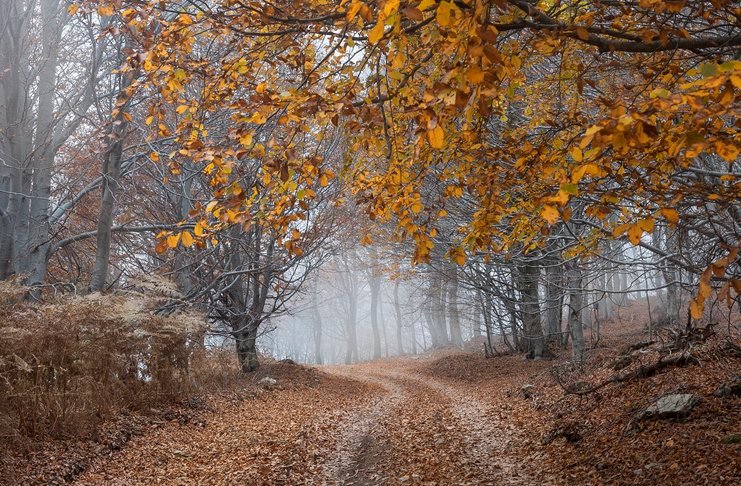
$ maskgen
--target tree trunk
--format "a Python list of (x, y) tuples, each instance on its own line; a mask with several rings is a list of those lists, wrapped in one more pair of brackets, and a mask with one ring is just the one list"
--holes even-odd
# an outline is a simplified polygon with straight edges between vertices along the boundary
[[(482, 307), (482, 312), (484, 319), (485, 333), (486, 337), (485, 348), (485, 356), (490, 357), (493, 355), (494, 345), (492, 341), (492, 337), (491, 308), (492, 305), (490, 300), (486, 297), (480, 296), (479, 302)], [(501, 335), (504, 337), (504, 334)]]
[(384, 347), (384, 357), (389, 357), (389, 351), (387, 333), (385, 315), (384, 316), (383, 300), (379, 297), (378, 307), (380, 330), (381, 328)]
[(256, 345), (257, 333), (258, 327), (246, 319), (240, 319), (238, 329), (235, 333), (236, 349), (240, 368), (243, 373), (249, 373), (259, 369), (259, 364)]
[(474, 339), (481, 338), (481, 303), (480, 305), (481, 294), (480, 290), (476, 290), (474, 297), (473, 305), (472, 332)]
[(370, 271), (370, 282), (371, 314), (371, 322), (373, 337), (373, 359), (379, 359), (381, 356), (381, 338), (379, 330), (378, 308), (378, 304), (381, 282), (380, 277), (376, 272), (377, 261), (374, 257), (372, 260), (373, 265)]
[(431, 335), (433, 347), (441, 347), (448, 344), (448, 340), (445, 311), (445, 304), (444, 300), (445, 292), (442, 282), (438, 275), (431, 273), (430, 276), (429, 299), (431, 323)]
[(570, 290), (569, 309), (569, 325), (572, 337), (572, 354), (574, 363), (582, 363), (584, 356), (584, 341), (581, 312), (584, 305), (583, 298), (581, 271), (577, 268), (568, 271), (568, 286)]
[(352, 364), (353, 360), (358, 361), (357, 336), (357, 331), (356, 327), (357, 319), (357, 297), (353, 295), (350, 296), (349, 309), (350, 309), (346, 325), (347, 329), (347, 346), (345, 358), (345, 364)]
[(321, 345), (322, 343), (322, 320), (318, 305), (318, 293), (316, 287), (315, 287), (312, 295), (313, 307), (312, 311), (314, 323), (314, 357), (315, 363), (321, 365), (323, 364), (322, 349)]
[(13, 219), (11, 215), (7, 213), (0, 206), (0, 280), (3, 280), (9, 277), (13, 272), (13, 262), (12, 258), (13, 254)]
[(396, 318), (396, 329), (397, 351), (400, 356), (404, 354), (403, 342), (403, 338), (402, 331), (403, 329), (401, 308), (399, 300), (399, 289), (400, 283), (398, 279), (395, 281), (393, 294), (394, 296), (394, 303)]
[(522, 264), (519, 269), (518, 276), (518, 283), (521, 296), (520, 305), (521, 316), (522, 314), (524, 347), (529, 358), (539, 358), (544, 355), (545, 345), (542, 327), (540, 320), (540, 312), (538, 286), (540, 272), (540, 268), (533, 261), (529, 261)]
[[(675, 264), (669, 261), (665, 261), (663, 268), (663, 276), (666, 283), (666, 314), (669, 327), (678, 327), (679, 319), (680, 295), (679, 296), (680, 286), (678, 282), (680, 273)], [(666, 238), (666, 251), (673, 256), (679, 253), (679, 231), (676, 229), (672, 231), (667, 231)]]
[(552, 342), (558, 340), (561, 332), (560, 325), (561, 301), (562, 288), (561, 267), (556, 265), (555, 262), (550, 262), (546, 269), (546, 305), (547, 341)]
[(41, 3), (42, 23), (42, 53), (44, 61), (38, 76), (39, 97), (32, 169), (32, 195), (29, 206), (30, 216), (25, 255), (28, 260), (30, 274), (27, 284), (31, 286), (42, 284), (46, 277), (50, 234), (49, 217), (52, 172), (56, 150), (54, 143), (54, 94), (56, 87), (56, 75), (61, 27), (59, 7), (59, 0), (45, 0)]
[(116, 112), (107, 139), (107, 148), (104, 158), (102, 170), (103, 179), (102, 188), (101, 206), (98, 219), (95, 263), (89, 288), (93, 292), (104, 290), (107, 277), (111, 250), (111, 228), (113, 224), (115, 198), (121, 173), (121, 165), (123, 149), (123, 139), (128, 126), (128, 122), (125, 116), (129, 95), (127, 91), (134, 79), (134, 72), (125, 68), (121, 78), (118, 98), (115, 107)]
[(461, 347), (463, 343), (462, 339), (459, 309), (457, 304), (458, 298), (458, 283), (457, 266), (453, 265), (451, 267), (451, 275), (448, 284), (447, 300), (449, 319), (450, 334), (451, 342), (454, 346)]

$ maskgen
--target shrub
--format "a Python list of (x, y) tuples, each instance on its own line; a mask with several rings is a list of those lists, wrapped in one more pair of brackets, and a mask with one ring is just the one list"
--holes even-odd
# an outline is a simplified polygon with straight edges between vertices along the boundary
[[(94, 432), (98, 424), (117, 409), (146, 409), (161, 403), (184, 398), (199, 386), (193, 379), (191, 366), (195, 359), (204, 362), (203, 338), (206, 318), (193, 314), (181, 313), (164, 316), (153, 313), (158, 300), (133, 291), (103, 297), (99, 294), (62, 297), (53, 302), (33, 304), (21, 300), (25, 290), (9, 283), (0, 282), (0, 437), (84, 436)], [(209, 372), (202, 371), (203, 379), (210, 379)]]

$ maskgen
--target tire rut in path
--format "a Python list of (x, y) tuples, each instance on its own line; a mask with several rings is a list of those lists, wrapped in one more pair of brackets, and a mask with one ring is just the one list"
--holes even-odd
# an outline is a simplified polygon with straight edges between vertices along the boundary
[[(512, 485), (547, 484), (529, 477), (523, 473), (512, 458), (511, 443), (518, 439), (517, 431), (494, 414), (492, 410), (470, 390), (404, 369), (375, 368), (370, 373), (366, 366), (355, 369), (352, 377), (382, 385), (389, 392), (387, 404), (374, 404), (373, 413), (360, 419), (360, 423), (351, 427), (347, 438), (357, 452), (350, 459), (347, 454), (340, 460), (348, 461), (338, 482), (325, 484), (338, 484), (357, 486), (422, 484), (457, 485)], [(374, 401), (385, 399), (377, 396)]]
[(550, 482), (532, 478), (518, 466), (512, 458), (511, 444), (520, 438), (516, 428), (505, 422), (471, 392), (441, 381), (429, 380), (428, 384), (450, 399), (456, 416), (459, 420), (465, 433), (466, 450), (465, 459), (471, 469), (480, 471), (481, 485), (501, 485), (524, 486), (533, 484), (546, 485)]
[(337, 429), (341, 431), (334, 450), (328, 461), (324, 464), (323, 478), (316, 484), (352, 486), (372, 486), (386, 484), (386, 477), (378, 470), (379, 466), (385, 459), (389, 445), (379, 426), (379, 422), (396, 406), (406, 398), (406, 390), (394, 381), (386, 378), (382, 375), (362, 371), (353, 366), (325, 370), (340, 377), (368, 383), (383, 391), (380, 395), (375, 396), (366, 404), (351, 411), (337, 422)]

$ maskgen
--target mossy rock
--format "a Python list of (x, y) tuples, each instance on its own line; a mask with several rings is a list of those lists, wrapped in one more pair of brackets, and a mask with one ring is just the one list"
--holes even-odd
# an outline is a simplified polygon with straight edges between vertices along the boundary
[(725, 436), (721, 439), (721, 443), (726, 444), (741, 444), (741, 434), (730, 434), (726, 436)]

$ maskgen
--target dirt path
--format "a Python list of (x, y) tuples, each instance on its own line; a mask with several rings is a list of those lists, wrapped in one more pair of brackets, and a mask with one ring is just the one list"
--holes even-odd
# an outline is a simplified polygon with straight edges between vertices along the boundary
[(332, 371), (377, 385), (388, 393), (382, 412), (378, 410), (365, 421), (359, 422), (351, 430), (354, 437), (347, 442), (356, 444), (356, 454), (344, 469), (345, 475), (327, 478), (326, 484), (364, 485), (397, 484), (523, 485), (544, 483), (524, 476), (512, 458), (509, 444), (518, 439), (515, 428), (499, 422), (492, 411), (463, 385), (457, 386), (414, 371), (415, 363), (397, 362), (388, 365), (362, 366)]
[(430, 484), (443, 485), (511, 485), (544, 484), (522, 475), (508, 445), (518, 439), (516, 429), (505, 425), (466, 384), (440, 380), (417, 372), (420, 362), (413, 360), (395, 360), (348, 367), (326, 367), (321, 370), (328, 374), (319, 387), (293, 390), (271, 390), (259, 398), (245, 401), (215, 412), (206, 425), (198, 428), (169, 424), (132, 441), (121, 452), (96, 462), (75, 482), (79, 485), (193, 484), (336, 485), (354, 486)]

